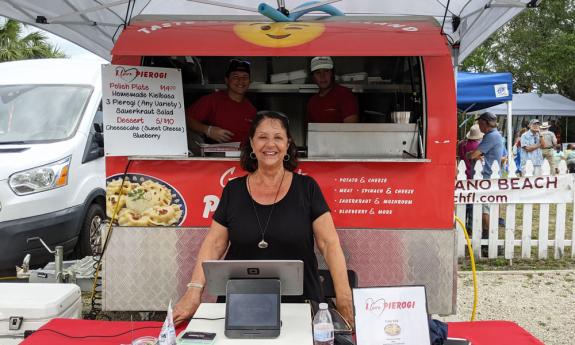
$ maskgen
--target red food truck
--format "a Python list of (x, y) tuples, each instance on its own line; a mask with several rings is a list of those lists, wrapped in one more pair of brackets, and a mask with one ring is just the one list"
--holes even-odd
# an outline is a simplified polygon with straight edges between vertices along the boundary
[[(263, 22), (261, 17), (204, 17), (182, 20), (151, 18), (133, 22), (121, 33), (113, 50), (112, 65), (132, 66), (135, 72), (143, 66), (177, 68), (181, 70), (185, 108), (202, 96), (223, 88), (225, 68), (231, 58), (240, 58), (251, 62), (251, 84), (247, 97), (257, 109), (278, 111), (288, 116), (291, 130), (299, 149), (298, 173), (311, 175), (319, 184), (330, 207), (346, 258), (348, 268), (357, 274), (359, 286), (425, 284), (430, 313), (450, 314), (455, 312), (456, 286), (455, 232), (453, 222), (453, 183), (455, 175), (456, 99), (451, 53), (439, 25), (432, 17), (336, 17), (292, 23)], [(176, 300), (185, 291), (197, 253), (227, 181), (245, 174), (233, 152), (211, 152), (194, 144), (201, 139), (188, 132), (189, 155), (178, 157), (146, 156), (107, 156), (106, 161), (108, 213), (120, 201), (120, 213), (105, 253), (103, 276), (103, 310), (165, 310), (168, 300)], [(316, 56), (332, 56), (335, 66), (336, 81), (354, 92), (359, 104), (359, 123), (318, 124), (306, 122), (306, 103), (318, 91), (309, 73), (310, 60)], [(162, 202), (170, 208), (161, 219), (155, 219), (143, 210)], [(155, 188), (164, 195), (134, 206), (144, 193)], [(126, 201), (119, 196), (121, 177), (125, 172), (128, 182), (124, 187)], [(143, 93), (150, 101), (161, 100), (161, 95)], [(151, 146), (154, 142), (143, 138), (141, 144)]]

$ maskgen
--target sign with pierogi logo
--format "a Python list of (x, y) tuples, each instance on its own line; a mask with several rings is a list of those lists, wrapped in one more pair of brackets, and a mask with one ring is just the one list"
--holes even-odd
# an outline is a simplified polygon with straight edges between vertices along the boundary
[(105, 145), (105, 155), (110, 156), (187, 156), (187, 140), (183, 90), (180, 71), (176, 69), (144, 67), (138, 66), (103, 65), (102, 70), (103, 96), (103, 110)]
[(353, 289), (353, 300), (356, 313), (355, 317), (357, 344), (374, 345), (413, 345), (430, 344), (430, 339), (427, 316), (425, 286), (399, 286), (397, 287), (383, 287), (357, 288)]

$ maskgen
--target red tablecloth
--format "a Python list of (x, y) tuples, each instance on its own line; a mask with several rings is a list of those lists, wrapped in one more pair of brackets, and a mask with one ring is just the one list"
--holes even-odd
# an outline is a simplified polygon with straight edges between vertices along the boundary
[(472, 345), (545, 345), (532, 335), (515, 323), (508, 321), (477, 321), (475, 322), (450, 322), (448, 328), (448, 337), (464, 338), (472, 341)]
[[(108, 345), (131, 344), (132, 340), (144, 336), (154, 336), (158, 338), (163, 322), (152, 321), (146, 322), (138, 321), (134, 322), (126, 321), (110, 321), (90, 320), (68, 319), (53, 319), (47, 323), (19, 344), (22, 345), (66, 345), (70, 344), (95, 345)], [(184, 324), (177, 327), (176, 332), (178, 333), (186, 328), (187, 324)], [(90, 337), (90, 335), (96, 335), (99, 337)]]
[[(143, 336), (158, 336), (163, 322), (137, 322), (103, 321), (68, 319), (53, 319), (23, 341), (20, 345), (71, 345), (75, 344), (88, 345), (108, 345), (130, 344), (133, 339)], [(507, 321), (477, 321), (475, 322), (457, 322), (449, 323), (449, 336), (470, 339), (473, 345), (544, 345), (544, 344), (515, 323)], [(178, 333), (185, 328), (185, 324), (177, 328)], [(88, 337), (95, 334), (101, 337)], [(101, 336), (110, 336), (105, 338)]]

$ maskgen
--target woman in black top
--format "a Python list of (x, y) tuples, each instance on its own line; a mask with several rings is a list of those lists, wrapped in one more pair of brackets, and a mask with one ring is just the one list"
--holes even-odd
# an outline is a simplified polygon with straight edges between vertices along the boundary
[(199, 305), (205, 279), (201, 263), (205, 260), (221, 259), (227, 248), (226, 260), (282, 260), (295, 259), (304, 261), (304, 293), (299, 300), (311, 299), (320, 302), (324, 299), (319, 279), (318, 266), (314, 251), (315, 243), (328, 264), (334, 285), (337, 309), (349, 321), (353, 321), (351, 290), (348, 281), (345, 260), (328, 206), (317, 183), (311, 177), (292, 173), (297, 166), (296, 155), (297, 150), (290, 133), (287, 117), (275, 112), (261, 112), (254, 118), (249, 135), (249, 142), (242, 147), (241, 167), (250, 173), (243, 177), (232, 180), (226, 185), (208, 233), (200, 249), (189, 288), (174, 309), (174, 321), (178, 323), (192, 317)]

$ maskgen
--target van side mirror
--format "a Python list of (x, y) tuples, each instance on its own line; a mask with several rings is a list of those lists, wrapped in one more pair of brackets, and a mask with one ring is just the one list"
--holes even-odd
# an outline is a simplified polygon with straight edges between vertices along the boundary
[(95, 123), (93, 124), (95, 132), (98, 133), (103, 133), (103, 128), (102, 124), (98, 123)]

